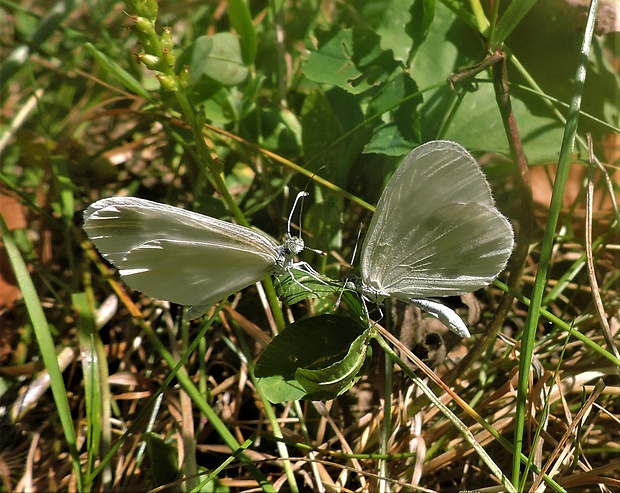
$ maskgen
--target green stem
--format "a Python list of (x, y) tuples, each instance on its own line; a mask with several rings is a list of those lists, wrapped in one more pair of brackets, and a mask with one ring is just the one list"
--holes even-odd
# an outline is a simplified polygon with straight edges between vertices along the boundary
[(545, 231), (542, 244), (539, 264), (532, 294), (530, 309), (526, 321), (521, 348), (520, 366), (515, 418), (515, 425), (513, 463), (513, 484), (521, 491), (525, 485), (525, 478), (521, 482), (520, 463), (526, 420), (527, 401), (530, 371), (532, 360), (536, 331), (540, 315), (541, 308), (552, 251), (554, 246), (554, 238), (570, 167), (572, 154), (576, 138), (582, 94), (585, 82), (589, 54), (595, 23), (598, 0), (592, 0), (581, 50), (580, 62), (576, 74), (574, 92), (568, 115), (560, 153), (557, 172)]
[(268, 420), (272, 428), (273, 436), (277, 439), (277, 446), (290, 489), (291, 493), (298, 493), (299, 489), (297, 484), (286, 444), (282, 440), (284, 437), (276, 415), (272, 405), (264, 394), (261, 386), (255, 376), (255, 369), (250, 350), (243, 334), (241, 330), (236, 330), (237, 337), (248, 368), (248, 373), (252, 382), (253, 386), (259, 397)]

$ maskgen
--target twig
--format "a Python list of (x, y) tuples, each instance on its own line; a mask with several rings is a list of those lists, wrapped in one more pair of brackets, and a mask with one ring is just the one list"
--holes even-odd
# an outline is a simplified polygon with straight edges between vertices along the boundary
[[(589, 133), (587, 137), (588, 143), (589, 163), (588, 172), (588, 182), (586, 198), (585, 237), (586, 259), (589, 280), (596, 312), (600, 322), (603, 335), (610, 351), (618, 358), (620, 358), (620, 354), (616, 345), (609, 325), (604, 307), (601, 298), (594, 265), (592, 246), (592, 223), (593, 205), (594, 185), (593, 181), (594, 161), (594, 155), (591, 135)], [(616, 372), (620, 377), (620, 367), (616, 367)]]

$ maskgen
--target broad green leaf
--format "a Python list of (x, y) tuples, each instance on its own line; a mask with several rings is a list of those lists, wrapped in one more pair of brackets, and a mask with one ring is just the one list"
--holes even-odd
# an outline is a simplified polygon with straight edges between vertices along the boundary
[(279, 298), (288, 305), (292, 305), (310, 297), (319, 298), (338, 292), (341, 285), (329, 280), (320, 280), (312, 276), (303, 270), (295, 269), (291, 269), (290, 271), (276, 278), (275, 286)]
[[(349, 93), (338, 87), (335, 87), (325, 93), (333, 114), (338, 120), (342, 128), (342, 133), (337, 142), (341, 154), (337, 162), (328, 163), (327, 167), (317, 171), (318, 174), (341, 186), (347, 186), (351, 175), (351, 167), (372, 134), (372, 126), (364, 124), (364, 114), (367, 110), (367, 97), (363, 95), (357, 95)], [(322, 144), (326, 147), (335, 143), (336, 139), (332, 138)], [(341, 182), (345, 175), (347, 181)], [(315, 166), (312, 162), (305, 165)]]
[(335, 85), (353, 93), (360, 93), (368, 88), (364, 86), (353, 87), (352, 81), (362, 77), (362, 73), (355, 65), (352, 59), (353, 47), (353, 35), (352, 30), (346, 29), (336, 33), (333, 37), (323, 42), (319, 47), (317, 51), (311, 52), (304, 64), (304, 74), (313, 81)]
[(241, 120), (241, 134), (246, 133), (246, 135), (255, 135), (257, 130), (256, 125), (256, 120), (260, 121), (260, 134), (261, 147), (276, 152), (282, 156), (299, 156), (301, 145), (301, 125), (294, 113), (286, 109), (272, 108), (264, 106), (256, 106), (247, 119)]
[(256, 56), (257, 48), (257, 39), (250, 11), (245, 0), (228, 0), (228, 14), (231, 24), (240, 37), (241, 41), (241, 47), (243, 60), (247, 66), (253, 64)]
[[(566, 115), (566, 105), (572, 99), (575, 68), (579, 63), (582, 38), (582, 33), (567, 26), (566, 18), (561, 12), (554, 16), (548, 16), (549, 6), (536, 4), (525, 18), (516, 27), (505, 43), (513, 57), (517, 59), (523, 67), (520, 74), (514, 69), (509, 72), (511, 82), (531, 87), (530, 82), (520, 75), (524, 72), (539, 86), (544, 93), (564, 103), (564, 107), (554, 103), (562, 115)], [(603, 38), (595, 37), (592, 42), (589, 68), (583, 94), (582, 111), (602, 120), (617, 126), (620, 108), (620, 96), (618, 70), (606, 64), (605, 59), (613, 60), (613, 44)], [(513, 87), (512, 94), (527, 104), (533, 116), (554, 116), (551, 111), (542, 104), (543, 96), (529, 95)], [(579, 126), (581, 135), (591, 132), (595, 141), (604, 135), (614, 131), (581, 115)]]
[(419, 144), (419, 141), (416, 142), (405, 139), (399, 130), (397, 123), (388, 123), (376, 129), (371, 139), (364, 149), (364, 153), (375, 153), (384, 155), (401, 156), (408, 154), (415, 146)]
[(415, 0), (412, 10), (412, 22), (409, 28), (414, 42), (413, 47), (414, 50), (418, 48), (427, 37), (430, 26), (433, 21), (435, 13), (435, 0)]
[(298, 368), (295, 373), (295, 378), (310, 395), (338, 396), (350, 389), (353, 384), (360, 378), (359, 373), (365, 363), (369, 346), (369, 331), (367, 330), (352, 342), (344, 358), (338, 360), (326, 366), (330, 362), (330, 358), (321, 358), (312, 363), (308, 368)]
[[(454, 105), (458, 99), (446, 80), (457, 68), (470, 66), (481, 60), (484, 54), (474, 33), (441, 4), (437, 4), (436, 15), (426, 40), (414, 56), (410, 70), (421, 89), (441, 84), (437, 89), (424, 92), (424, 102), (419, 109), (424, 118), (421, 125), (424, 141), (439, 137), (454, 140), (472, 151), (492, 151), (509, 155), (509, 147), (497, 105), (489, 73), (481, 73), (477, 77), (488, 81), (461, 85), (455, 89), (462, 94), (462, 101)], [(528, 161), (533, 163), (556, 161), (562, 132), (562, 124), (552, 113), (541, 106), (532, 96), (524, 97), (524, 93), (513, 90), (511, 96), (513, 109)]]
[(232, 94), (229, 87), (225, 87), (218, 83), (206, 78), (201, 78), (192, 89), (193, 96), (193, 100), (200, 104), (200, 106), (206, 117), (210, 121), (218, 123), (228, 123), (239, 120), (239, 116), (234, 94)]
[(182, 53), (177, 62), (177, 67), (188, 65), (191, 77), (195, 85), (201, 77), (206, 76), (223, 85), (230, 86), (239, 84), (247, 78), (249, 71), (242, 58), (239, 38), (231, 33), (218, 33), (212, 36), (201, 36)]
[(339, 140), (343, 133), (343, 129), (341, 123), (333, 111), (332, 105), (320, 89), (316, 88), (306, 97), (302, 110), (302, 134), (303, 154), (306, 162), (312, 162), (307, 166), (311, 170), (317, 172), (337, 185), (344, 186), (348, 173), (348, 167), (344, 157), (344, 142)]
[[(479, 61), (476, 56), (483, 56), (478, 35), (466, 25), (458, 20), (456, 15), (445, 7), (442, 3), (437, 3), (434, 20), (430, 27), (426, 40), (414, 54), (409, 67), (409, 71), (423, 93), (424, 101), (420, 106), (419, 110), (423, 117), (421, 128), (423, 141), (431, 140), (440, 137), (445, 137), (440, 133), (450, 102), (454, 93), (446, 81), (457, 67), (471, 65)], [(426, 89), (434, 87), (431, 91)]]
[(268, 399), (275, 403), (312, 397), (304, 388), (295, 378), (296, 371), (300, 368), (316, 369), (330, 366), (346, 357), (351, 345), (366, 332), (365, 327), (350, 318), (337, 315), (320, 315), (291, 324), (270, 343), (258, 359), (255, 369), (255, 374), (262, 389)]
[(400, 72), (392, 77), (383, 87), (381, 91), (370, 101), (368, 114), (382, 114), (388, 112), (392, 112), (396, 114), (401, 113), (399, 116), (407, 119), (407, 124), (411, 126), (410, 134), (419, 130), (419, 115), (417, 115), (417, 107), (422, 101), (422, 97), (419, 93), (418, 87), (415, 81), (407, 74)]
[(417, 85), (408, 74), (399, 73), (390, 80), (370, 103), (368, 113), (369, 115), (376, 114), (382, 115), (381, 124), (375, 131), (371, 140), (364, 149), (365, 153), (374, 152), (387, 155), (398, 156), (406, 154), (421, 141), (419, 106), (422, 102), (422, 97), (419, 93)]
[(148, 457), (150, 461), (153, 483), (153, 487), (168, 485), (175, 482), (179, 474), (177, 461), (178, 451), (178, 446), (176, 442), (167, 442), (159, 435), (152, 432), (147, 432), (143, 435), (147, 445)]
[[(472, 65), (480, 61), (484, 55), (478, 35), (458, 19), (455, 14), (446, 8), (442, 3), (437, 3), (434, 19), (429, 29), (428, 35), (424, 43), (413, 55), (409, 71), (422, 91), (439, 83), (445, 83), (442, 90), (442, 94), (436, 94), (437, 90), (424, 93), (424, 102), (422, 113), (426, 115), (429, 111), (433, 112), (440, 104), (442, 100), (450, 94), (450, 89), (445, 82), (457, 67)], [(426, 141), (428, 131), (425, 124), (423, 127)]]
[[(504, 154), (510, 156), (510, 150), (491, 84), (480, 84), (476, 90), (466, 94), (445, 131), (445, 138), (456, 141), (471, 151), (490, 151)], [(563, 124), (554, 118), (534, 115), (528, 107), (520, 100), (512, 97), (512, 106), (519, 129), (526, 157), (531, 164), (556, 161), (558, 151), (562, 142)]]
[(443, 5), (453, 11), (460, 20), (468, 25), (479, 33), (486, 34), (490, 26), (489, 20), (486, 17), (486, 15), (479, 1), (474, 1), (464, 2), (461, 0), (443, 0), (439, 5)]
[(381, 83), (389, 72), (386, 65), (387, 61), (379, 59), (384, 54), (381, 49), (377, 35), (373, 31), (358, 29), (345, 29), (332, 33), (326, 33), (318, 34), (320, 44), (318, 50), (311, 52), (304, 64), (304, 74), (310, 79), (316, 82), (331, 84), (341, 88), (353, 94), (359, 94)]
[(408, 60), (412, 46), (412, 40), (408, 33), (406, 28), (411, 20), (411, 14), (410, 10), (415, 0), (392, 0), (384, 3), (384, 8), (382, 17), (376, 31), (381, 39), (381, 48), (385, 50), (391, 50), (393, 54), (394, 59), (403, 63)]
[[(344, 208), (344, 200), (336, 194), (324, 191), (324, 200), (320, 202), (316, 202), (309, 207), (305, 207), (303, 217), (304, 231), (312, 232), (312, 245), (316, 245), (326, 252), (331, 251), (342, 251), (342, 212)], [(327, 264), (331, 261), (328, 256), (319, 257), (313, 253), (313, 260), (312, 264), (319, 270), (335, 278), (340, 277), (340, 265), (336, 263), (335, 264)], [(325, 268), (329, 265), (335, 268), (331, 271), (326, 271)]]

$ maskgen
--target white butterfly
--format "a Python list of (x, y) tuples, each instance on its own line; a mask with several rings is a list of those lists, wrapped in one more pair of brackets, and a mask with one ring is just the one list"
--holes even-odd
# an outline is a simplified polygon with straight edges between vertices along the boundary
[(364, 296), (373, 301), (379, 302), (390, 296), (413, 303), (436, 317), (461, 337), (469, 337), (469, 331), (459, 316), (449, 308), (427, 298), (458, 295), (474, 291), (489, 284), (505, 267), (513, 248), (514, 238), (512, 226), (506, 218), (496, 209), (489, 185), (476, 160), (461, 145), (448, 141), (432, 141), (418, 147), (409, 154), (391, 177), (378, 203), (363, 244), (361, 254), (362, 289)]
[(294, 257), (304, 249), (304, 241), (300, 238), (289, 236), (283, 245), (279, 245), (266, 235), (248, 228), (175, 207), (137, 198), (115, 197), (100, 200), (88, 207), (84, 214), (84, 229), (101, 254), (118, 269), (121, 277), (128, 286), (152, 297), (190, 306), (184, 318), (192, 319), (204, 314), (209, 307), (226, 297), (273, 274), (279, 275), (297, 267), (316, 274), (305, 262), (294, 263)]

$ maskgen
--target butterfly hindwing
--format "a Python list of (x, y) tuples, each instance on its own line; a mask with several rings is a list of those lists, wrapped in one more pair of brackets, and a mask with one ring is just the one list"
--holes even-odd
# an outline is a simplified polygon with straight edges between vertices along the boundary
[(401, 238), (390, 251), (382, 250), (377, 253), (377, 265), (368, 276), (367, 282), (376, 289), (380, 289), (397, 298), (406, 300), (412, 297), (425, 297), (458, 295), (474, 291), (489, 284), (504, 267), (512, 249), (512, 236), (505, 234), (509, 225), (504, 217), (495, 210), (478, 204), (451, 204), (437, 211)]
[(229, 295), (263, 279), (272, 272), (274, 260), (246, 249), (232, 248), (222, 248), (215, 244), (172, 240), (152, 240), (132, 249), (118, 266), (121, 277), (127, 285), (149, 296), (185, 305), (211, 305)]

